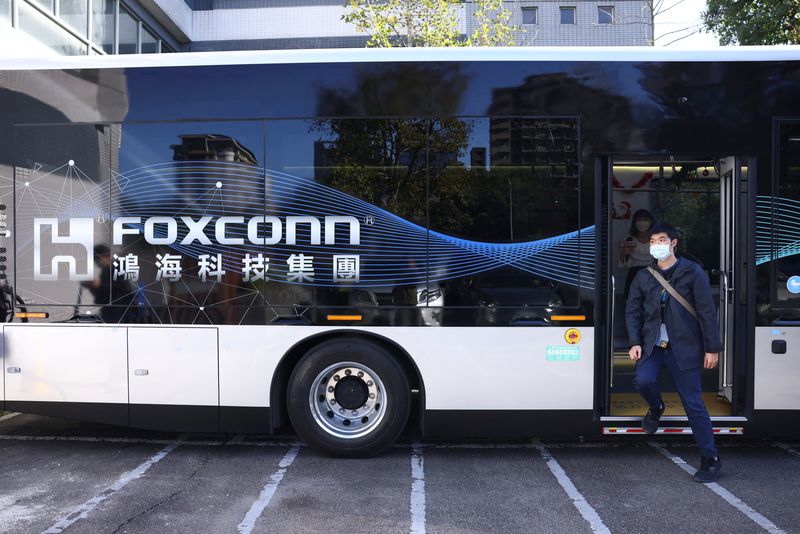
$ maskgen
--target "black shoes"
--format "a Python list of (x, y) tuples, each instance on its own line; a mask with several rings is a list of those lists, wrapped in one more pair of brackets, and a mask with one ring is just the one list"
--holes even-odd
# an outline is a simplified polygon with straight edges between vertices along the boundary
[(648, 434), (655, 434), (659, 426), (660, 419), (665, 409), (665, 405), (662, 403), (659, 409), (655, 410), (651, 407), (642, 420), (641, 427)]
[(714, 482), (717, 478), (721, 469), (721, 462), (718, 457), (709, 457), (703, 456), (701, 459), (701, 467), (695, 474), (693, 478), (694, 481), (702, 483), (709, 483)]

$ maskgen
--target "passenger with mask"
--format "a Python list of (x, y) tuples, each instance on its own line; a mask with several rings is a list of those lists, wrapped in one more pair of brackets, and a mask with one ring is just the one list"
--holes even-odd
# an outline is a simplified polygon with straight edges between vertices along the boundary
[(628, 268), (624, 289), (624, 299), (628, 298), (630, 286), (637, 272), (651, 264), (652, 260), (650, 253), (650, 241), (651, 229), (655, 222), (653, 215), (647, 209), (639, 209), (633, 215), (628, 236), (620, 244), (619, 266)]
[(676, 257), (675, 252), (678, 242), (676, 229), (666, 224), (653, 225), (650, 241), (651, 256), (657, 261), (650, 267), (638, 272), (631, 285), (626, 311), (630, 358), (636, 362), (635, 387), (650, 408), (642, 421), (642, 429), (649, 434), (656, 433), (665, 408), (659, 386), (659, 376), (664, 367), (668, 369), (685, 411), (701, 456), (701, 466), (694, 476), (695, 481), (706, 483), (715, 481), (721, 468), (709, 415), (702, 398), (701, 369), (714, 369), (718, 363), (718, 354), (722, 348), (716, 309), (707, 274), (698, 264), (684, 257)]

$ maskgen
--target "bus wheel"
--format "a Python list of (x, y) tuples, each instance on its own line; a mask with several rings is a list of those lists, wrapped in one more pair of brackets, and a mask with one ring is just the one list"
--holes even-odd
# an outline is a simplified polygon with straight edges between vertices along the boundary
[(299, 437), (316, 449), (326, 454), (343, 457), (371, 456), (380, 453), (397, 439), (408, 421), (411, 403), (410, 387), (406, 375), (392, 353), (380, 346), (360, 339), (345, 338), (322, 342), (305, 354), (294, 369), (289, 380), (287, 396), (288, 414)]

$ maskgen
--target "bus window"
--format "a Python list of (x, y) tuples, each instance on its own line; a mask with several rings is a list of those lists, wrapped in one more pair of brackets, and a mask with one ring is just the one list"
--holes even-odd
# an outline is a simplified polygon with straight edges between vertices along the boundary
[[(585, 251), (581, 248), (579, 214), (578, 127), (575, 119), (513, 118), (459, 119), (440, 119), (439, 129), (457, 132), (460, 137), (449, 144), (436, 143), (437, 151), (432, 153), (430, 175), (431, 285), (443, 289), (446, 315), (457, 323), (506, 325), (521, 321), (544, 320), (556, 311), (579, 305), (579, 287), (581, 283), (581, 256)], [(446, 247), (451, 243), (459, 244), (457, 248)]]
[(82, 124), (73, 125), (19, 126), (15, 128), (16, 154), (14, 177), (15, 197), (16, 256), (14, 263), (22, 268), (15, 269), (15, 290), (24, 303), (31, 306), (47, 306), (49, 317), (55, 321), (69, 320), (77, 315), (99, 318), (107, 313), (110, 305), (110, 290), (107, 277), (101, 276), (101, 260), (96, 254), (96, 245), (109, 240), (108, 211), (109, 207), (108, 190), (114, 126)]
[[(774, 217), (772, 217), (773, 231), (766, 235), (775, 236), (771, 240), (771, 251), (774, 265), (773, 280), (776, 304), (796, 306), (800, 305), (800, 246), (798, 246), (798, 232), (800, 232), (800, 122), (784, 122), (779, 124), (778, 171), (778, 192), (773, 201)], [(760, 203), (760, 207), (770, 208), (766, 204)]]
[[(275, 188), (275, 195), (267, 195), (267, 214), (296, 207), (309, 217), (346, 217), (352, 226), (339, 223), (330, 239), (314, 247), (287, 244), (286, 254), (304, 252), (313, 257), (314, 279), (302, 284), (279, 284), (273, 289), (285, 296), (281, 300), (301, 299), (313, 305), (314, 321), (325, 323), (328, 316), (352, 312), (359, 317), (358, 324), (387, 325), (419, 325), (436, 323), (421, 310), (428, 305), (426, 257), (427, 252), (426, 209), (427, 121), (420, 119), (335, 119), (267, 121), (267, 185)], [(358, 229), (358, 243), (354, 243), (353, 228)], [(292, 199), (294, 189), (298, 192), (299, 202)]]
[(238, 122), (126, 123), (121, 125), (119, 148), (119, 171), (114, 173), (111, 195), (114, 237), (111, 247), (114, 302), (127, 310), (120, 319), (126, 322), (155, 322), (201, 324), (262, 324), (267, 321), (264, 296), (266, 272), (263, 259), (267, 257), (265, 245), (249, 240), (247, 221), (264, 216), (264, 142), (262, 121)]

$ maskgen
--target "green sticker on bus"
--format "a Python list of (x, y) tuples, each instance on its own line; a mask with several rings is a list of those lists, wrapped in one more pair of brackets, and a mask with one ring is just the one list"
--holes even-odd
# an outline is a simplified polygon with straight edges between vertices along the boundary
[(548, 346), (546, 349), (546, 361), (578, 361), (580, 358), (580, 348), (576, 345), (566, 345), (564, 346)]

